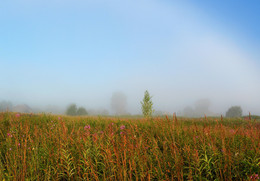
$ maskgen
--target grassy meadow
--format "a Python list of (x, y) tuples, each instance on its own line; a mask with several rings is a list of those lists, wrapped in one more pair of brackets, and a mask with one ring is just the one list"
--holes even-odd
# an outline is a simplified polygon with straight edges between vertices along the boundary
[(18, 113), (0, 113), (0, 180), (146, 180), (259, 180), (260, 168), (260, 122), (252, 119), (246, 120), (239, 118), (235, 119), (219, 118), (200, 118), (194, 119), (169, 117), (148, 119), (140, 118), (84, 117), (57, 116), (41, 114), (19, 114)]

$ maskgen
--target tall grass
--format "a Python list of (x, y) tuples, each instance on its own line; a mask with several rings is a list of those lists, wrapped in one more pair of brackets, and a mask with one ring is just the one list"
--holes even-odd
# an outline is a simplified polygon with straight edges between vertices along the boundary
[(96, 117), (76, 117), (56, 116), (40, 114), (38, 115), (28, 114), (0, 113), (0, 180), (257, 180), (260, 172), (260, 130), (257, 122), (252, 120), (207, 118), (199, 119), (157, 118), (152, 119), (132, 118), (125, 119)]

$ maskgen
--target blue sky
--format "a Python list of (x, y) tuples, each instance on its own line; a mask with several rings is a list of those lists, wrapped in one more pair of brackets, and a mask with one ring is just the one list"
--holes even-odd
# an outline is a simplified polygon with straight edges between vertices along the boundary
[(211, 111), (223, 114), (231, 105), (241, 105), (245, 114), (249, 111), (256, 114), (260, 114), (260, 75), (259, 71), (260, 45), (260, 2), (256, 0), (248, 1), (237, 0), (223, 1), (171, 1), (141, 0), (124, 1), (114, 0), (109, 1), (99, 0), (95, 1), (69, 0), (62, 1), (58, 0), (17, 0), (0, 2), (0, 71), (0, 100), (10, 100), (17, 104), (26, 103), (32, 106), (42, 107), (50, 104), (65, 107), (72, 101), (89, 109), (103, 108), (110, 110), (110, 99), (113, 93), (117, 91), (124, 92), (128, 99), (128, 111), (132, 113), (140, 113), (140, 101), (146, 88), (153, 96), (155, 109), (168, 112), (176, 112), (202, 98), (207, 98), (211, 100)]

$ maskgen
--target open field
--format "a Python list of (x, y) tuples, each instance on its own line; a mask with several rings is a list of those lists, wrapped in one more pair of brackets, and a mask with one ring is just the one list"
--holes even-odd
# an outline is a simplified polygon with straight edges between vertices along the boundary
[(260, 172), (260, 125), (259, 121), (239, 119), (213, 118), (194, 119), (176, 118), (155, 118), (151, 120), (139, 118), (126, 118), (82, 117), (55, 116), (42, 114), (36, 115), (31, 114), (0, 113), (0, 180), (127, 180), (257, 180)]

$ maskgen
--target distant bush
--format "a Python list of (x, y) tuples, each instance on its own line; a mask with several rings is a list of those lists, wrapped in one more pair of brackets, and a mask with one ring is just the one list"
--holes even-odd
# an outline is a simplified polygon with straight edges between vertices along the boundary
[(76, 104), (72, 104), (67, 108), (66, 113), (68, 115), (74, 116), (77, 115), (77, 108)]
[(88, 113), (84, 107), (79, 107), (77, 111), (77, 115), (87, 115)]
[(226, 113), (226, 117), (241, 117), (242, 115), (242, 108), (239, 106), (234, 106), (230, 107)]
[(86, 115), (88, 114), (85, 108), (83, 107), (81, 107), (77, 108), (76, 104), (72, 104), (70, 105), (69, 105), (66, 111), (66, 114), (71, 116), (82, 115)]

